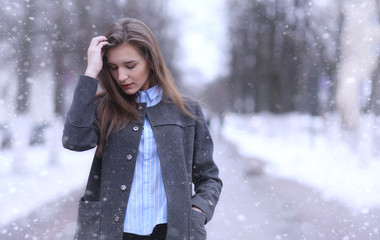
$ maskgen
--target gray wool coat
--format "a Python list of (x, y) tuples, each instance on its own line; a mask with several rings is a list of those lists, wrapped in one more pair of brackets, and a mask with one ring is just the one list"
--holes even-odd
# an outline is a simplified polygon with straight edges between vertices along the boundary
[[(105, 144), (102, 156), (94, 157), (85, 194), (79, 202), (78, 225), (75, 239), (91, 239), (122, 240), (124, 219), (132, 182), (139, 143), (143, 129), (144, 116), (148, 117), (153, 130), (158, 150), (163, 176), (163, 180), (168, 202), (168, 223), (167, 240), (183, 240), (192, 239), (197, 240), (206, 239), (205, 224), (211, 219), (221, 191), (222, 185), (217, 167), (213, 159), (213, 143), (199, 104), (190, 100), (188, 110), (199, 119), (193, 119), (183, 114), (174, 104), (167, 101), (162, 101), (156, 105), (148, 108), (143, 104), (138, 108), (140, 119), (130, 122), (125, 128), (111, 134)], [(96, 107), (94, 100), (99, 80), (84, 76), (81, 76), (74, 93), (73, 101), (66, 118), (62, 140), (64, 148), (76, 151), (83, 151), (96, 147), (98, 140), (98, 129), (94, 123)], [(201, 209), (203, 213), (191, 209), (193, 205)]]

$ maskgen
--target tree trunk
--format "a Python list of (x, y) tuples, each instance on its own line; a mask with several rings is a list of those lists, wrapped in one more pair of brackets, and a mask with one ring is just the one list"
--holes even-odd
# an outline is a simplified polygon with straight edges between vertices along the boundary
[(62, 1), (59, 1), (57, 7), (62, 10), (57, 12), (55, 23), (57, 27), (56, 32), (54, 35), (55, 39), (53, 46), (52, 57), (54, 66), (53, 65), (54, 83), (54, 97), (55, 95), (54, 102), (54, 109), (55, 115), (59, 117), (63, 117), (65, 109), (64, 104), (64, 87), (63, 80), (65, 69), (64, 61), (65, 51), (67, 49), (66, 44), (64, 40), (64, 36), (66, 36), (64, 21), (63, 17), (64, 13)]
[(29, 103), (30, 91), (31, 88), (29, 78), (31, 74), (32, 64), (32, 41), (34, 30), (34, 11), (33, 0), (28, 2), (30, 3), (25, 2), (24, 8), (25, 8), (24, 18), (23, 18), (21, 31), (22, 33), (19, 39), (19, 46), (20, 46), (18, 50), (19, 54), (18, 63), (18, 84), (16, 106), (16, 112), (19, 114), (24, 114), (28, 111), (29, 107)]
[[(371, 82), (372, 86), (371, 93), (368, 103), (365, 110), (371, 112), (377, 116), (380, 116), (380, 103), (378, 100), (380, 97), (380, 55), (379, 55), (376, 62), (377, 64), (374, 71), (373, 72), (371, 78)], [(380, 24), (380, 0), (375, 0), (378, 24)]]

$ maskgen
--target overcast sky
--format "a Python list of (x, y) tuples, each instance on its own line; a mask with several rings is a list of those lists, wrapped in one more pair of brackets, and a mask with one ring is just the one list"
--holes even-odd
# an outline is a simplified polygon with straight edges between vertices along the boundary
[(225, 38), (227, 32), (225, 15), (224, 0), (194, 0), (190, 1), (186, 0), (170, 0), (170, 6), (174, 15), (182, 20), (179, 27), (182, 34), (180, 37), (180, 45), (183, 50), (182, 55), (178, 56), (180, 67), (183, 72), (183, 78), (186, 84), (191, 84), (196, 81), (196, 87), (212, 81), (217, 77), (225, 73), (227, 60), (227, 52)]

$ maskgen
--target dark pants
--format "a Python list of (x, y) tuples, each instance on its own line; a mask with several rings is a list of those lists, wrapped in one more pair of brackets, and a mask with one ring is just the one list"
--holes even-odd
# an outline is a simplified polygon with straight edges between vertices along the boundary
[(167, 224), (159, 224), (157, 225), (156, 225), (153, 231), (150, 235), (146, 236), (137, 235), (129, 233), (124, 233), (123, 238), (123, 240), (165, 240), (167, 231)]

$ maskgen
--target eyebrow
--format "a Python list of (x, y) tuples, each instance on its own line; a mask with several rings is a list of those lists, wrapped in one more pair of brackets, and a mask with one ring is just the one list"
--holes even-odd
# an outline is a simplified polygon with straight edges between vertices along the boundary
[[(131, 60), (129, 61), (124, 62), (121, 64), (126, 64), (135, 63), (138, 61), (136, 60)], [(107, 62), (107, 64), (112, 65), (118, 65), (116, 64), (111, 62)]]

